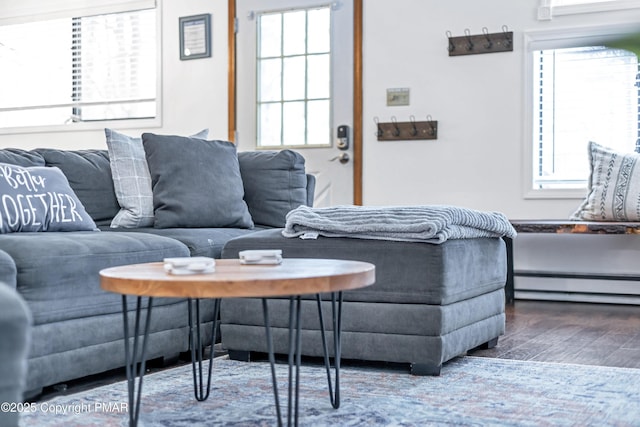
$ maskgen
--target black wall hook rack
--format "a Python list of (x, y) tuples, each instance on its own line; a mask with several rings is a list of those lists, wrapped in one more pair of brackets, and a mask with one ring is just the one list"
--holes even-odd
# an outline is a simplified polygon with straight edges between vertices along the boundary
[(438, 126), (438, 122), (433, 120), (428, 115), (426, 121), (416, 121), (412, 115), (409, 122), (398, 122), (395, 117), (392, 117), (390, 122), (379, 122), (377, 117), (373, 119), (377, 127), (376, 134), (378, 141), (411, 140), (428, 140), (437, 139)]
[(508, 30), (505, 24), (502, 28), (503, 31), (498, 33), (489, 33), (487, 28), (483, 27), (482, 34), (478, 34), (472, 35), (469, 29), (465, 29), (465, 36), (452, 37), (451, 32), (447, 30), (446, 34), (448, 39), (448, 48), (449, 56), (459, 56), (477, 54), (491, 53), (513, 51), (513, 32)]

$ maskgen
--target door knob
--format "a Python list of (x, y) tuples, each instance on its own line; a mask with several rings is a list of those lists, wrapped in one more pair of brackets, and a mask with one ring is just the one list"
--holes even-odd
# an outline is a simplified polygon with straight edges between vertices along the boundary
[(334, 161), (338, 160), (341, 164), (345, 164), (349, 162), (350, 158), (347, 152), (342, 152), (337, 156), (331, 159), (330, 160), (330, 161)]

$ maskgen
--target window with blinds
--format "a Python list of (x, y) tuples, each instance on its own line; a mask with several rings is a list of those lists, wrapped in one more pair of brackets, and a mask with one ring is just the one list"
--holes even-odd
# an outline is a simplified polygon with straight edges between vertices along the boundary
[(537, 50), (533, 54), (534, 149), (533, 182), (534, 189), (561, 189), (586, 188), (589, 172), (587, 145), (591, 141), (625, 152), (633, 151), (640, 136), (640, 79), (637, 56), (629, 51), (598, 46)]
[(0, 128), (32, 127), (112, 120), (155, 118), (157, 109), (156, 9), (141, 10), (22, 23), (0, 26)]

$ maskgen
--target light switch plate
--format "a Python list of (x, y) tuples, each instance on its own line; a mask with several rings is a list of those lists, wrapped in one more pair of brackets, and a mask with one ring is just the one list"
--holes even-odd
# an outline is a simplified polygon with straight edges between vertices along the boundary
[(405, 106), (409, 105), (410, 95), (410, 88), (388, 88), (387, 91), (387, 106)]

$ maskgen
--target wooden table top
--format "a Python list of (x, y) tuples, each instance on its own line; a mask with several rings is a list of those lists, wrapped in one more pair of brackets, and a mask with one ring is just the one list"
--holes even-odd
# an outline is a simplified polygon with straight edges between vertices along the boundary
[(161, 297), (205, 298), (288, 296), (341, 291), (369, 286), (375, 282), (375, 266), (369, 263), (357, 261), (322, 259), (303, 259), (285, 258), (280, 265), (241, 265), (238, 259), (216, 259), (215, 272), (205, 274), (183, 275), (171, 275), (165, 271), (162, 262), (128, 265), (109, 268), (100, 271), (101, 288), (108, 291), (129, 295)]
[(558, 233), (593, 234), (640, 234), (640, 222), (609, 222), (587, 221), (557, 220), (509, 220), (518, 233)]

